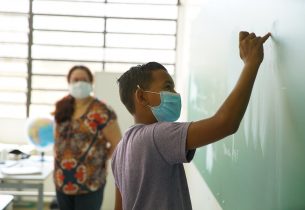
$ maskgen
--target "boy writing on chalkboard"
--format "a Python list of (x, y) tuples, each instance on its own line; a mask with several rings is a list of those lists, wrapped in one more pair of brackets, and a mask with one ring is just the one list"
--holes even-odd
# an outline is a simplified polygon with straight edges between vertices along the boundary
[(121, 100), (129, 111), (134, 117), (136, 124), (127, 130), (114, 152), (112, 160), (112, 169), (114, 174), (116, 186), (116, 197), (115, 210), (188, 210), (192, 209), (186, 177), (182, 163), (191, 161), (197, 148), (212, 143), (236, 132), (244, 114), (249, 101), (253, 85), (260, 65), (263, 60), (263, 44), (269, 38), (270, 33), (258, 38), (254, 33), (240, 32), (239, 39), (240, 56), (244, 63), (243, 69), (235, 87), (214, 116), (199, 121), (183, 123), (174, 122), (179, 118), (181, 107), (180, 95), (176, 93), (173, 80), (163, 65), (155, 62), (139, 65), (131, 68), (118, 79)]

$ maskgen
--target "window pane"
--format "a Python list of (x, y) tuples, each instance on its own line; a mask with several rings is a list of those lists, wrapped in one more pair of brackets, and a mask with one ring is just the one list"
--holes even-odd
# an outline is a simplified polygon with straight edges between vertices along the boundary
[(170, 75), (173, 75), (175, 71), (174, 72), (174, 67), (176, 66), (172, 65), (164, 65)]
[(26, 102), (26, 93), (18, 92), (8, 92), (10, 91), (4, 92), (0, 91), (0, 103), (5, 102), (17, 103), (21, 103), (25, 104)]
[(10, 15), (4, 16), (5, 15), (0, 15), (0, 31), (15, 32), (28, 32), (28, 20), (27, 16), (14, 16)]
[(0, 118), (25, 118), (26, 116), (26, 107), (24, 103), (24, 105), (6, 104), (0, 104)]
[(177, 11), (178, 11), (176, 6), (154, 5), (147, 5), (125, 4), (107, 4), (107, 10), (106, 15), (110, 17), (116, 17), (141, 18), (145, 18), (172, 19), (176, 19), (177, 17)]
[(117, 47), (138, 48), (142, 48), (161, 49), (175, 49), (175, 40), (176, 42), (175, 36), (157, 35), (149, 35), (119, 34), (107, 34), (106, 37), (106, 46), (109, 47)]
[(108, 19), (107, 22), (107, 28), (106, 30), (110, 32), (114, 32), (135, 33), (156, 34), (167, 34), (174, 35), (176, 32), (176, 21), (167, 21), (147, 20), (140, 20), (120, 19)]
[(33, 36), (33, 40), (34, 44), (43, 44), (64, 45), (86, 46), (102, 47), (103, 46), (104, 36), (102, 33), (92, 33), (62, 32), (58, 32), (38, 31), (34, 31)]
[(0, 42), (0, 57), (5, 57), (22, 58), (27, 58), (28, 54), (28, 45), (24, 44), (1, 44)]
[(26, 33), (22, 32), (0, 32), (0, 42), (4, 42), (17, 43), (28, 43), (28, 35)]
[(18, 12), (25, 13), (29, 12), (29, 0), (1, 0), (0, 7), (0, 11), (7, 12)]
[(36, 76), (32, 76), (32, 88), (35, 89), (42, 89), (59, 90), (66, 90), (68, 86), (66, 80), (67, 79), (63, 76), (38, 76), (34, 75)]
[(53, 105), (59, 100), (63, 97), (69, 93), (66, 91), (47, 91), (33, 90), (32, 92), (31, 99), (31, 103), (36, 103), (49, 104)]
[(106, 61), (119, 61), (130, 62), (134, 63), (143, 62), (145, 63), (151, 61), (156, 61), (162, 63), (174, 63), (175, 61), (175, 51), (168, 50), (164, 51), (160, 50), (146, 50), (126, 49), (105, 49), (106, 51), (105, 56)]
[[(123, 73), (130, 69), (132, 67), (141, 64), (145, 64), (140, 62), (138, 63), (106, 63), (105, 66), (105, 71), (108, 72), (114, 72)], [(174, 65), (164, 65), (164, 66), (167, 70), (170, 75), (173, 75), (174, 73)]]
[(26, 78), (16, 77), (9, 77), (1, 76), (0, 79), (0, 90), (4, 90), (19, 91), (26, 91), (27, 87), (27, 82)]
[(54, 113), (55, 108), (54, 105), (41, 105), (31, 104), (30, 107), (30, 117), (36, 117), (34, 116), (38, 117), (45, 116), (50, 116), (53, 111)]
[(94, 18), (72, 17), (68, 17), (48, 16), (34, 15), (33, 25), (34, 29), (47, 29), (54, 30), (75, 31), (82, 31), (103, 32), (104, 30), (104, 19), (100, 18)]
[(0, 76), (24, 76), (24, 78), (27, 74), (27, 65), (26, 61), (23, 61), (11, 59), (2, 59), (4, 60), (0, 60)]
[[(104, 0), (85, 0), (87, 2), (101, 2), (101, 3), (106, 1)], [(84, 0), (67, 0), (68, 1), (79, 2), (77, 1), (81, 2), (84, 2)], [(56, 1), (60, 1), (62, 0), (58, 0)]]
[(51, 61), (33, 61), (33, 67), (32, 65), (33, 73), (36, 74), (49, 74), (62, 75), (66, 76), (67, 75), (69, 70), (75, 65), (83, 65), (88, 67), (92, 72), (93, 73), (98, 71), (102, 71), (103, 68), (102, 63), (96, 63), (92, 62), (88, 63), (72, 62)]
[(34, 1), (33, 8), (33, 12), (36, 13), (52, 14), (65, 15), (90, 16), (104, 16), (105, 14), (105, 4), (103, 3), (86, 2), (58, 1)]
[(53, 59), (66, 60), (64, 59), (71, 60), (83, 60), (102, 61), (103, 59), (103, 48), (95, 48), (75, 47), (66, 47), (46, 46), (35, 46), (35, 44), (32, 48), (32, 57), (38, 59)]
[(108, 72), (116, 72), (123, 73), (129, 69), (130, 67), (135, 66), (141, 64), (139, 63), (106, 63), (105, 66), (105, 71)]
[[(178, 14), (178, 0), (38, 0), (32, 0), (33, 6), (33, 28), (29, 29), (29, 19), (30, 0), (0, 0), (0, 117), (23, 118), (29, 110), (31, 115), (46, 115), (55, 110), (53, 104), (63, 96), (67, 94), (68, 85), (66, 79), (67, 72), (75, 65), (83, 65), (89, 67), (93, 73), (100, 71), (119, 72), (123, 73), (132, 66), (152, 61), (164, 63), (170, 74), (174, 74), (176, 54), (176, 26)], [(27, 91), (31, 91), (31, 105), (27, 109)], [(29, 46), (29, 30), (33, 31), (33, 45)], [(27, 58), (30, 46), (32, 51), (31, 57)], [(32, 68), (28, 76), (28, 61)], [(31, 79), (32, 87), (28, 87), (28, 79)]]
[(109, 0), (106, 2), (111, 2), (128, 3), (132, 3), (149, 4), (174, 4), (176, 5), (178, 3), (177, 0)]

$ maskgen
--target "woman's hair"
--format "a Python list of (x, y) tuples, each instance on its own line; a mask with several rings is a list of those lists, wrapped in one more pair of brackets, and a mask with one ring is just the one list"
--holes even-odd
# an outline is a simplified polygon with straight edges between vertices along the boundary
[(89, 80), (92, 84), (93, 80), (93, 75), (89, 68), (85, 66), (81, 65), (76, 65), (72, 67), (69, 71), (67, 75), (67, 82), (70, 83), (70, 79), (72, 74), (75, 70), (82, 70), (86, 72), (89, 78)]
[[(70, 95), (64, 97), (63, 98), (56, 102), (55, 107), (55, 113), (54, 111), (55, 119), (56, 123), (60, 123), (71, 120), (71, 118), (74, 112), (74, 106), (75, 98)], [(77, 66), (73, 66), (69, 71), (67, 75), (67, 82), (70, 83), (70, 78), (72, 74), (75, 70), (82, 70), (86, 72), (89, 78), (89, 80), (92, 84), (93, 80), (93, 75), (89, 68), (85, 66), (79, 65), (75, 65)]]
[(133, 66), (121, 76), (117, 81), (119, 85), (119, 90), (120, 98), (122, 102), (130, 113), (133, 114), (135, 110), (134, 99), (133, 95), (137, 88), (138, 84), (141, 88), (148, 89), (152, 81), (152, 73), (153, 71), (162, 70), (167, 72), (166, 68), (161, 64), (156, 62), (151, 62), (141, 65)]

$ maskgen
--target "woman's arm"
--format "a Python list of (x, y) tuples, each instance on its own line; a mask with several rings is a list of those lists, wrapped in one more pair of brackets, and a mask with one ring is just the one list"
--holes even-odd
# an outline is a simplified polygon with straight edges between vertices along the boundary
[(121, 133), (117, 120), (111, 120), (103, 130), (103, 133), (108, 141), (110, 142), (111, 146), (108, 154), (108, 158), (110, 158), (113, 152), (116, 147), (116, 146), (120, 140), (122, 136)]

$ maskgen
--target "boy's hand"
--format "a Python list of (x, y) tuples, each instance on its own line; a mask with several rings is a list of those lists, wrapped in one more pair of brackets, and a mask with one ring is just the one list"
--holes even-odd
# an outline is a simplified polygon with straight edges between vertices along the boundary
[(240, 32), (239, 37), (240, 56), (244, 63), (243, 70), (235, 86), (230, 94), (216, 113), (215, 115), (209, 118), (200, 120), (196, 122), (192, 122), (189, 127), (187, 137), (186, 149), (193, 149), (212, 143), (236, 132), (238, 129), (247, 107), (259, 67), (264, 57), (263, 50), (263, 43), (272, 35), (269, 33), (262, 37), (258, 37), (253, 33), (249, 34), (248, 32)]
[(239, 34), (239, 42), (240, 56), (242, 60), (243, 60), (245, 64), (256, 65), (260, 65), (263, 60), (264, 54), (263, 49), (263, 45), (266, 40), (272, 35), (269, 33), (262, 37), (256, 36), (255, 33), (250, 33), (243, 31), (242, 30)]

